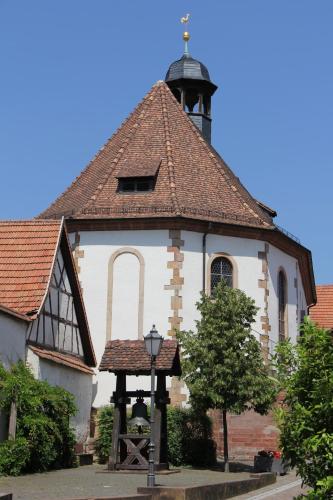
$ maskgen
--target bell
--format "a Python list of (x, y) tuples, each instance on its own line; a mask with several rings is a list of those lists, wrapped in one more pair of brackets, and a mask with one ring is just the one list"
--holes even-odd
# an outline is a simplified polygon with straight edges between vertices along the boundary
[(150, 426), (149, 420), (148, 417), (147, 406), (144, 402), (142, 397), (138, 397), (135, 404), (133, 405), (132, 410), (132, 414), (131, 418), (128, 422), (128, 424), (132, 426), (135, 425), (140, 426), (138, 427)]

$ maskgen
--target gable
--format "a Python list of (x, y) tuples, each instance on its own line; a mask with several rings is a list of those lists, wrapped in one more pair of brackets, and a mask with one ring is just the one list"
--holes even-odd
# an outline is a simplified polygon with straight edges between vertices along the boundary
[(48, 290), (42, 310), (31, 326), (28, 335), (28, 340), (39, 345), (48, 347), (54, 350), (65, 352), (83, 357), (84, 353), (79, 323), (77, 317), (77, 299), (73, 293), (72, 285), (71, 285), (61, 248), (59, 248), (55, 259), (53, 271)]

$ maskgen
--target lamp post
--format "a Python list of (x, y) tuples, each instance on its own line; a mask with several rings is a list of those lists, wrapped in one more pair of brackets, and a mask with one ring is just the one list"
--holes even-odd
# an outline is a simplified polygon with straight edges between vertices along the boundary
[(155, 450), (154, 433), (154, 422), (155, 400), (155, 381), (156, 359), (160, 352), (162, 345), (163, 341), (163, 337), (159, 334), (154, 325), (151, 330), (144, 338), (145, 348), (151, 359), (151, 396), (150, 431), (150, 440), (148, 449), (149, 455), (149, 468), (147, 478), (147, 487), (154, 487), (155, 485), (154, 454)]

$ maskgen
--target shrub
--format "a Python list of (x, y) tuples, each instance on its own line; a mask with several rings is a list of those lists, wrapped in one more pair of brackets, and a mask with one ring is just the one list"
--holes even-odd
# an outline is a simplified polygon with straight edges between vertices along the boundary
[(112, 439), (113, 419), (114, 407), (110, 405), (102, 407), (99, 411), (97, 419), (98, 423), (98, 437), (96, 441), (95, 448), (99, 463), (107, 463), (111, 447)]
[(19, 475), (26, 465), (29, 459), (30, 455), (29, 445), (28, 441), (24, 438), (19, 438), (15, 440), (10, 440), (0, 443), (0, 475), (10, 475), (15, 476)]
[(181, 408), (169, 407), (167, 416), (168, 420), (168, 458), (170, 463), (176, 466), (184, 465), (207, 466), (214, 464), (216, 461), (216, 447), (215, 443), (211, 438), (212, 433), (211, 424), (211, 420), (206, 413), (197, 410), (193, 408), (185, 409)]
[(9, 413), (12, 401), (16, 401), (17, 411), (16, 441), (6, 441), (2, 446), (2, 463), (10, 463), (11, 457), (18, 450), (23, 448), (23, 443), (26, 444), (24, 454), (22, 451), (22, 460), (17, 460), (17, 465), (0, 468), (0, 473), (17, 475), (21, 472), (32, 472), (43, 471), (57, 467), (66, 467), (75, 465), (74, 452), (75, 437), (70, 425), (70, 417), (76, 413), (74, 398), (70, 393), (59, 387), (54, 387), (44, 381), (36, 380), (30, 370), (25, 365), (21, 361), (17, 365), (13, 365), (10, 371), (5, 370), (0, 365), (0, 387), (1, 391), (0, 408)]
[(168, 459), (170, 463), (176, 466), (180, 465), (185, 464), (184, 452), (186, 447), (186, 443), (184, 434), (184, 430), (186, 427), (186, 415), (185, 411), (175, 407), (169, 407), (167, 413), (168, 437)]

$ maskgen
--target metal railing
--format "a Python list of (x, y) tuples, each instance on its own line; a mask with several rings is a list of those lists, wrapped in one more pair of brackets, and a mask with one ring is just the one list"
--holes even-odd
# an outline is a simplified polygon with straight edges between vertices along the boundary
[(300, 239), (282, 227), (277, 225), (276, 224), (276, 229), (284, 234), (295, 241), (300, 244), (301, 243)]

